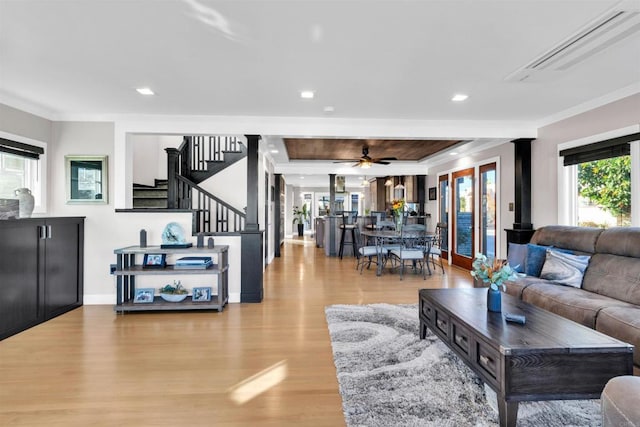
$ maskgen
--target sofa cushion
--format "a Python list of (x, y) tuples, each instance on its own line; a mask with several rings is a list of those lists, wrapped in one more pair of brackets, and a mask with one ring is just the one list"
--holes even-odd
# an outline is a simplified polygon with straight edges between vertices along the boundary
[(522, 293), (525, 288), (533, 284), (538, 283), (547, 283), (547, 281), (536, 277), (528, 276), (523, 276), (513, 281), (507, 281), (505, 286), (506, 290), (505, 292), (519, 299), (522, 299)]
[(629, 305), (618, 307), (607, 307), (601, 310), (597, 317), (596, 330), (603, 333), (635, 346), (634, 357), (634, 364), (640, 365), (640, 307)]
[(521, 273), (525, 273), (525, 266), (527, 255), (527, 244), (518, 244), (509, 242), (508, 247), (508, 255), (507, 260), (509, 264), (516, 272)]
[(546, 255), (548, 251), (557, 251), (565, 253), (572, 253), (572, 251), (570, 250), (548, 246), (543, 246), (529, 243), (527, 246), (527, 257), (526, 259), (524, 273), (529, 276), (540, 277), (541, 272), (546, 259)]
[(640, 419), (640, 378), (628, 375), (616, 377), (608, 381), (601, 396), (602, 422), (602, 427), (637, 427)]
[(532, 284), (524, 289), (522, 293), (522, 300), (557, 314), (591, 328), (595, 329), (596, 322), (596, 317), (599, 311), (605, 307), (616, 306), (630, 306), (629, 304), (601, 295), (580, 289), (553, 284), (553, 282), (542, 282)]
[(540, 278), (549, 280), (564, 285), (579, 288), (581, 288), (584, 272), (588, 265), (590, 257), (589, 255), (574, 255), (552, 250), (546, 251), (546, 259), (541, 271)]
[(531, 243), (542, 245), (558, 247), (588, 254), (596, 252), (596, 243), (603, 230), (599, 228), (554, 225), (539, 228), (534, 234), (531, 239)]
[(547, 246), (543, 246), (529, 243), (531, 244), (527, 244), (527, 255), (525, 265), (524, 273), (530, 276), (540, 277), (539, 276), (546, 258), (546, 251), (551, 247)]
[(596, 252), (622, 256), (640, 258), (640, 227), (615, 227), (603, 231), (598, 240), (596, 246)]
[(605, 253), (597, 253), (592, 256), (588, 267), (585, 273), (582, 286), (585, 290), (610, 297), (633, 304), (640, 305), (640, 259), (631, 257), (607, 254)]

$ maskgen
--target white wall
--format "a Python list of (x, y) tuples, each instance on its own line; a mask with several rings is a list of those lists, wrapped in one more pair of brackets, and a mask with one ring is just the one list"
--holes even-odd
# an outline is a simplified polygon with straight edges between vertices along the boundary
[(166, 148), (178, 148), (182, 142), (182, 136), (172, 135), (131, 135), (131, 139), (133, 151), (133, 163), (135, 166), (133, 169), (133, 182), (138, 184), (149, 185), (151, 186), (155, 184), (155, 179), (167, 179), (167, 155), (165, 151)]
[(21, 136), (42, 142), (48, 143), (51, 139), (51, 132), (52, 122), (46, 119), (8, 106), (0, 103), (0, 130), (11, 134)]
[[(209, 192), (220, 198), (242, 212), (247, 205), (247, 159), (244, 158), (211, 177), (201, 183), (200, 186)], [(253, 195), (250, 197), (257, 197), (257, 195)], [(263, 177), (259, 176), (259, 179)]]
[(584, 113), (541, 127), (538, 132), (538, 138), (532, 144), (532, 220), (535, 228), (558, 223), (558, 172), (556, 167), (558, 158), (558, 145), (567, 142), (639, 124), (640, 120), (640, 94), (631, 96)]

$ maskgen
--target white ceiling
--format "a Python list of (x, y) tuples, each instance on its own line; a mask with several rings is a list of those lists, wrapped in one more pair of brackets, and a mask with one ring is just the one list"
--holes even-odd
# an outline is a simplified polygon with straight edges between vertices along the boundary
[[(620, 2), (613, 0), (534, 1), (530, 0), (356, 1), (319, 1), (95, 0), (0, 0), (0, 102), (56, 119), (127, 114), (229, 116), (258, 116), (264, 118), (301, 118), (323, 120), (407, 120), (449, 123), (482, 122), (540, 123), (574, 108), (614, 94), (629, 94), (640, 90), (640, 31), (566, 71), (552, 74), (540, 82), (509, 82), (504, 79)], [(155, 90), (156, 96), (142, 97), (134, 89), (145, 85)], [(449, 99), (459, 91), (470, 95), (465, 103), (453, 103)], [(299, 90), (313, 89), (317, 96), (311, 100), (300, 99)], [(266, 142), (277, 146), (281, 135), (269, 135)], [(273, 157), (279, 165), (287, 162), (282, 151)], [(624, 5), (640, 9), (640, 0), (630, 0)], [(335, 109), (331, 114), (323, 111), (328, 105)]]

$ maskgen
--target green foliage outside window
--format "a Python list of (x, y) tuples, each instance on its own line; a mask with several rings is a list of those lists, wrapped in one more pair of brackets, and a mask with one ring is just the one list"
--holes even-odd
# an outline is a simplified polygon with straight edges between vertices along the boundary
[(580, 195), (610, 213), (617, 218), (617, 225), (622, 226), (630, 224), (631, 202), (631, 156), (623, 156), (614, 158), (600, 160), (578, 164), (578, 190)]

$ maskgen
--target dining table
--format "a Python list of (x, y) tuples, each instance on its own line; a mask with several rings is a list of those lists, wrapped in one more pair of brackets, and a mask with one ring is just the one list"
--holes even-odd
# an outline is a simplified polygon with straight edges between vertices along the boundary
[(424, 230), (403, 230), (363, 229), (360, 233), (368, 239), (375, 241), (377, 260), (376, 276), (380, 276), (383, 271), (384, 263), (388, 250), (387, 248), (404, 244), (407, 240), (420, 238), (425, 240), (425, 262), (429, 275), (432, 274), (427, 258), (437, 233)]

